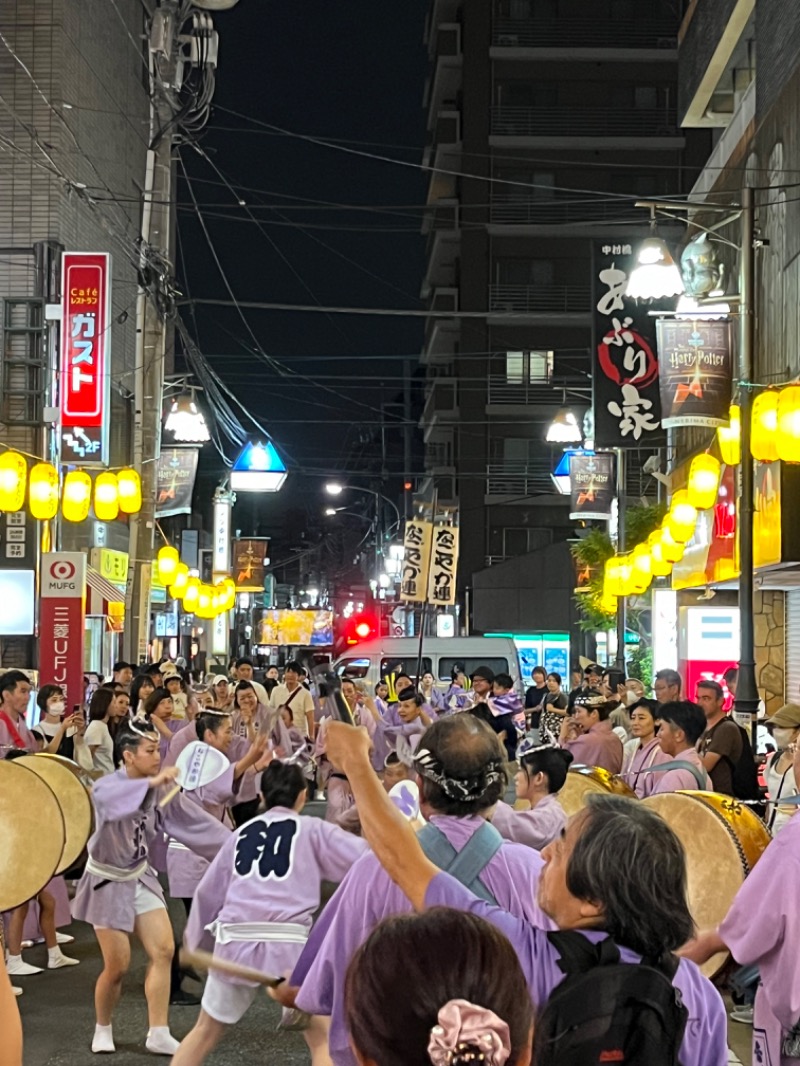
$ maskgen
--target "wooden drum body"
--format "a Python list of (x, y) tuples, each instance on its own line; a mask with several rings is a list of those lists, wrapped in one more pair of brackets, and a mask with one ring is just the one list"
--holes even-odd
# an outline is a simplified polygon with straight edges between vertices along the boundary
[(602, 768), (582, 765), (571, 765), (565, 783), (561, 790), (555, 796), (569, 817), (586, 807), (586, 797), (590, 794), (613, 794), (636, 800), (636, 795), (621, 778)]
[[(682, 843), (686, 855), (688, 903), (698, 931), (716, 928), (725, 916), (740, 886), (771, 840), (769, 831), (761, 819), (746, 806), (730, 796), (702, 791), (681, 791), (653, 795), (641, 801), (664, 819)], [(720, 952), (701, 968), (709, 978), (721, 969), (728, 955)]]
[(11, 910), (35, 896), (54, 875), (61, 861), (66, 838), (62, 809), (53, 790), (47, 782), (27, 768), (18, 760), (0, 760), (0, 903), (0, 910)]
[(20, 756), (15, 763), (33, 772), (51, 788), (61, 809), (65, 831), (65, 839), (61, 858), (54, 874), (59, 875), (70, 869), (80, 857), (93, 830), (93, 808), (89, 793), (82, 782), (80, 767), (67, 758), (43, 753)]

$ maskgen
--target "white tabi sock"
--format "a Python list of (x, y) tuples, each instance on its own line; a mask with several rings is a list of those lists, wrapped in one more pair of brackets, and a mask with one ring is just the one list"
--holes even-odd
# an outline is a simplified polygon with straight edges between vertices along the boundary
[(113, 1038), (112, 1025), (101, 1025), (97, 1024), (92, 1042), (91, 1049), (93, 1053), (112, 1053), (116, 1051)]
[(146, 1049), (151, 1053), (163, 1055), (173, 1055), (178, 1049), (179, 1043), (171, 1034), (168, 1026), (161, 1027), (153, 1027), (149, 1029), (146, 1044)]
[(68, 957), (63, 954), (59, 946), (52, 948), (48, 948), (48, 961), (47, 965), (48, 969), (56, 969), (80, 964), (79, 960)]

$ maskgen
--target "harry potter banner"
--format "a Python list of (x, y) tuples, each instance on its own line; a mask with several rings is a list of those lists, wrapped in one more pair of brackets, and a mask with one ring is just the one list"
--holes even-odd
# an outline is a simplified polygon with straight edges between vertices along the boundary
[(730, 322), (717, 320), (675, 320), (659, 319), (657, 326), (662, 424), (665, 428), (684, 426), (716, 427), (727, 424), (733, 388), (733, 360)]
[(577, 454), (570, 456), (569, 464), (571, 497), (570, 519), (598, 519), (607, 520), (611, 517), (612, 504), (616, 494), (614, 457), (610, 452), (596, 454)]

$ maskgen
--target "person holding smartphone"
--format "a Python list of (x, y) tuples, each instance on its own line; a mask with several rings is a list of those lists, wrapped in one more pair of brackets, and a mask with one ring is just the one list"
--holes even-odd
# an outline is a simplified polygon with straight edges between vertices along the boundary
[[(82, 744), (85, 730), (85, 720), (80, 705), (75, 705), (71, 713), (67, 715), (65, 697), (61, 686), (46, 684), (39, 689), (36, 699), (40, 712), (39, 722), (33, 727), (32, 732), (42, 743), (43, 749), (77, 762), (76, 747)], [(54, 750), (51, 744), (57, 739), (58, 742)]]

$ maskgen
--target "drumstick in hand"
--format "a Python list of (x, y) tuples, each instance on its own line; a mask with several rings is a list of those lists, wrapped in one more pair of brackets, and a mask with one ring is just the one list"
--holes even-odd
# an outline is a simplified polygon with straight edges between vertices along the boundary
[(215, 970), (253, 982), (271, 988), (275, 988), (284, 982), (285, 978), (277, 978), (263, 973), (259, 971), (218, 957), (208, 952), (200, 950), (191, 951), (183, 947), (180, 952), (180, 963), (185, 968), (196, 967), (202, 969)]

